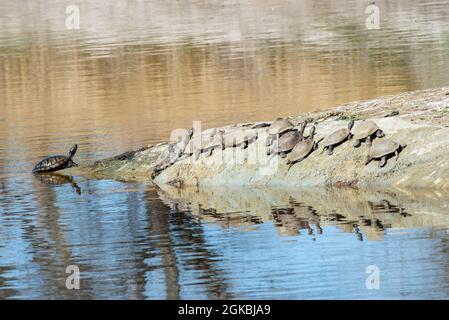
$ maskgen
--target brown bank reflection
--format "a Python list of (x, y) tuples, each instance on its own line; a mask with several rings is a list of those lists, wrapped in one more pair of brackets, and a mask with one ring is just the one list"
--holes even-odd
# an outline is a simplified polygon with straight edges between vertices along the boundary
[(358, 240), (381, 240), (386, 229), (394, 228), (445, 227), (449, 224), (447, 197), (439, 192), (425, 191), (414, 192), (399, 190), (395, 192), (372, 191), (347, 188), (297, 189), (219, 188), (196, 189), (192, 188), (177, 189), (173, 187), (166, 186), (160, 192), (160, 196), (166, 203), (170, 204), (179, 210), (190, 210), (192, 214), (203, 220), (217, 223), (224, 227), (251, 228), (258, 224), (271, 221), (277, 229), (280, 236), (291, 236), (303, 234), (314, 236), (322, 234), (324, 226), (335, 226), (344, 232), (353, 233)]

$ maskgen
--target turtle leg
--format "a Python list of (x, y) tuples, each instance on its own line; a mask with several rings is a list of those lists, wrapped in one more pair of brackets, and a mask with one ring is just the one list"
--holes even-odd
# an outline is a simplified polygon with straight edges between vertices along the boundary
[(356, 148), (360, 147), (361, 143), (361, 140), (357, 139), (355, 139), (353, 146)]
[(368, 155), (366, 156), (365, 165), (367, 165), (371, 162), (372, 158)]
[(291, 168), (291, 167), (296, 163), (291, 161), (286, 164), (288, 164), (288, 168), (287, 170), (288, 172)]
[(397, 149), (395, 152), (396, 159), (395, 157), (395, 161), (397, 162), (398, 161), (399, 153)]
[(314, 151), (318, 149), (319, 146), (317, 142), (315, 142), (313, 148)]
[(245, 149), (248, 145), (248, 141), (246, 141), (241, 144), (241, 149)]
[(387, 157), (385, 156), (383, 156), (380, 161), (379, 164), (379, 168), (381, 168), (385, 166), (387, 162)]
[(210, 157), (212, 155), (213, 149), (214, 148), (211, 148), (207, 150), (205, 154), (206, 157)]
[(329, 155), (329, 156), (333, 154), (333, 145), (329, 145), (331, 146), (328, 146), (327, 154)]
[(348, 140), (352, 140), (353, 136), (353, 134), (351, 133), (349, 133), (348, 138)]
[(366, 143), (368, 147), (371, 147), (372, 141), (372, 140), (371, 136), (368, 136), (365, 140)]
[(285, 158), (287, 155), (288, 154), (284, 152), (280, 152), (282, 153), (279, 153), (279, 155), (281, 158)]

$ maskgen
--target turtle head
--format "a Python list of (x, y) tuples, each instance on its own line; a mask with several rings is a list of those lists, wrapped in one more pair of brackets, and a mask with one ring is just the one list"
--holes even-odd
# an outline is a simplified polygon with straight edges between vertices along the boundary
[(307, 119), (301, 124), (300, 128), (300, 132), (303, 136), (303, 134), (308, 122)]
[(348, 124), (348, 129), (351, 130), (354, 125), (354, 120), (350, 120), (350, 122)]
[(77, 144), (76, 144), (72, 146), (69, 152), (69, 157), (72, 158), (75, 154), (77, 150), (78, 146)]

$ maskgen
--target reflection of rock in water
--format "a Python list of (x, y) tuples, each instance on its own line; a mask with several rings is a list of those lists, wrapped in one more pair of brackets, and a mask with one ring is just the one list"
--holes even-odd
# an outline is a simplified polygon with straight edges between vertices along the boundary
[(71, 184), (77, 194), (81, 195), (81, 190), (80, 188), (75, 181), (72, 176), (63, 175), (54, 173), (42, 173), (38, 174), (33, 175), (40, 181), (48, 185), (59, 186), (57, 185)]
[[(400, 191), (394, 193), (390, 192), (369, 191), (350, 188), (291, 189), (233, 188), (209, 188), (205, 189), (189, 188), (178, 189), (168, 186), (159, 192), (161, 199), (168, 204), (176, 204), (177, 211), (187, 211), (199, 219), (220, 224), (224, 227), (234, 227), (249, 226), (271, 221), (281, 236), (293, 236), (301, 234), (302, 229), (308, 235), (323, 234), (323, 227), (333, 226), (344, 232), (354, 234), (356, 239), (378, 240), (383, 238), (385, 231), (390, 228), (412, 228), (428, 226), (448, 226), (449, 218), (446, 214), (447, 207), (444, 194), (427, 194), (422, 191), (418, 194)], [(422, 197), (426, 199), (423, 203)]]

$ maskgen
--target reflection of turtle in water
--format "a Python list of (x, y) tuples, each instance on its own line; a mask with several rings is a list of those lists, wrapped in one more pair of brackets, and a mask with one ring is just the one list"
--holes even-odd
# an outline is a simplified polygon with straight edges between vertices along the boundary
[(59, 155), (48, 157), (39, 162), (33, 169), (32, 173), (52, 172), (79, 165), (72, 160), (72, 159), (76, 152), (78, 147), (76, 143), (70, 150), (68, 156)]
[(54, 186), (66, 184), (71, 184), (74, 189), (75, 189), (76, 193), (80, 195), (81, 194), (81, 190), (80, 188), (75, 181), (72, 176), (63, 175), (52, 173), (42, 173), (34, 176), (43, 183)]

